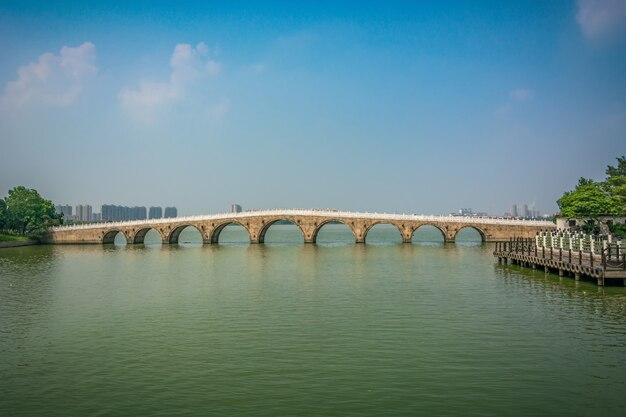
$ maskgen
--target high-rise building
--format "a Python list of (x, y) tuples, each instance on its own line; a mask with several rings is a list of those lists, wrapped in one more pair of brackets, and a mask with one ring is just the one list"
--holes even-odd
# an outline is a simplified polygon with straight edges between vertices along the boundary
[(232, 204), (231, 205), (231, 213), (238, 213), (242, 212), (242, 206), (238, 204), (234, 203)]
[(101, 210), (101, 215), (102, 221), (119, 221), (130, 220), (130, 208), (125, 206), (109, 205), (102, 205)]
[(135, 206), (130, 209), (130, 216), (129, 220), (145, 220), (147, 217), (147, 211), (145, 206)]
[(519, 216), (518, 209), (517, 205), (515, 204), (512, 205), (511, 213), (511, 217), (517, 217)]
[(68, 205), (56, 205), (55, 208), (56, 212), (63, 215), (63, 219), (66, 220), (72, 220), (73, 212), (72, 206)]
[(149, 209), (149, 213), (148, 218), (151, 219), (159, 219), (163, 217), (163, 211), (161, 207), (150, 207)]
[(164, 218), (173, 218), (177, 217), (177, 208), (175, 207), (166, 207), (164, 211)]
[(76, 220), (78, 221), (85, 222), (89, 222), (91, 221), (92, 213), (92, 207), (89, 205), (77, 205), (75, 208), (76, 216)]
[(531, 215), (529, 211), (527, 203), (522, 206), (522, 211), (521, 216), (525, 218), (531, 217)]
[(102, 221), (117, 221), (121, 220), (120, 213), (121, 215), (120, 211), (121, 207), (113, 205), (102, 205), (101, 208), (101, 215)]
[[(138, 220), (144, 220), (148, 218), (148, 211), (145, 206), (137, 206), (133, 207), (110, 205), (102, 205), (101, 210), (101, 221), (115, 221)], [(150, 207), (150, 218), (161, 218), (161, 207)], [(177, 217), (176, 207), (173, 207), (173, 214), (171, 217)], [(168, 212), (166, 207), (166, 218)]]

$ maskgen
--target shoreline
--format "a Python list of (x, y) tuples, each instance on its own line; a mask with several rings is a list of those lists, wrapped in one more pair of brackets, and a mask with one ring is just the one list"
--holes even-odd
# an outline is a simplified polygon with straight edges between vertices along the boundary
[(32, 240), (27, 240), (5, 241), (0, 242), (0, 249), (5, 248), (9, 248), (27, 246), (36, 245), (40, 244), (40, 242), (36, 240)]

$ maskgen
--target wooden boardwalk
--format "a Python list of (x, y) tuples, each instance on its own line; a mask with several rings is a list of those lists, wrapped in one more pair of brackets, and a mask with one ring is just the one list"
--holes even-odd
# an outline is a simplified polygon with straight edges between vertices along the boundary
[(598, 253), (588, 251), (539, 246), (535, 239), (513, 239), (508, 242), (497, 242), (493, 254), (499, 261), (532, 268), (543, 267), (546, 272), (557, 272), (561, 276), (566, 275), (573, 276), (577, 281), (584, 277), (597, 280), (597, 284), (601, 286), (606, 283), (621, 283), (626, 286), (626, 255), (618, 245), (609, 245)]

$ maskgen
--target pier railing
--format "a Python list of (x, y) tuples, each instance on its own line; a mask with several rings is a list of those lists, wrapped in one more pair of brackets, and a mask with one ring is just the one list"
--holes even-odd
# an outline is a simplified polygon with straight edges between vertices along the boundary
[(512, 239), (508, 242), (497, 242), (494, 254), (517, 254), (544, 260), (552, 260), (573, 265), (588, 266), (592, 268), (600, 267), (604, 270), (622, 270), (626, 271), (626, 252), (621, 243), (605, 243), (601, 250), (596, 250), (593, 244), (583, 245), (583, 249), (577, 249), (557, 247), (541, 244), (538, 245), (534, 239)]
[(558, 271), (559, 275), (567, 273), (574, 275), (577, 280), (582, 275), (597, 279), (598, 285), (604, 285), (605, 279), (620, 280), (626, 285), (626, 249), (623, 242), (608, 235), (598, 236), (558, 231), (553, 233), (541, 232), (534, 238), (518, 238), (512, 239), (507, 242), (497, 242), (493, 254), (501, 261), (516, 263), (523, 266), (543, 266), (546, 271), (553, 270)]

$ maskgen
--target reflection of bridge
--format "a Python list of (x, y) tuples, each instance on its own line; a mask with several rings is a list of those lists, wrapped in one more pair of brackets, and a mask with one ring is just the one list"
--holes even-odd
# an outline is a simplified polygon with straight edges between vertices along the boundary
[(433, 226), (440, 230), (446, 242), (453, 242), (459, 230), (466, 228), (476, 229), (484, 241), (506, 241), (513, 237), (534, 237), (539, 230), (552, 230), (556, 227), (552, 222), (479, 217), (432, 216), (311, 210), (266, 210), (247, 212), (173, 218), (63, 226), (53, 228), (44, 241), (48, 243), (113, 243), (117, 234), (121, 233), (129, 244), (142, 243), (148, 231), (155, 230), (160, 236), (163, 243), (178, 243), (178, 238), (182, 230), (190, 226), (196, 228), (201, 235), (204, 243), (217, 243), (222, 230), (229, 224), (241, 225), (248, 234), (251, 243), (263, 243), (268, 229), (278, 221), (286, 220), (297, 226), (302, 233), (305, 243), (314, 243), (321, 228), (326, 224), (336, 222), (343, 223), (354, 235), (356, 243), (364, 243), (368, 232), (376, 224), (391, 224), (398, 229), (405, 243), (412, 241), (413, 234), (419, 227), (427, 225)]

